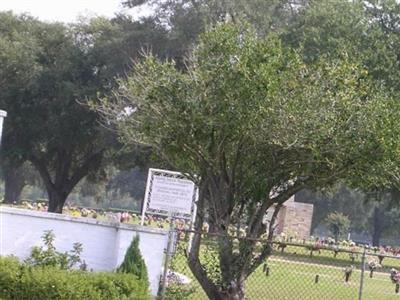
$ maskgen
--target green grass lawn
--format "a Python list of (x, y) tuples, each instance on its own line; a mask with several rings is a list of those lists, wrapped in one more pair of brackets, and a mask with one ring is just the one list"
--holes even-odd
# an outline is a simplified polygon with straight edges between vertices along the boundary
[[(275, 251), (274, 255), (270, 257), (267, 263), (270, 271), (268, 277), (263, 271), (263, 266), (257, 269), (255, 273), (250, 276), (246, 283), (246, 294), (248, 300), (261, 300), (265, 299), (282, 300), (304, 299), (333, 300), (358, 299), (361, 271), (361, 254), (354, 262), (355, 267), (349, 282), (345, 284), (343, 268), (352, 264), (348, 254), (344, 253), (339, 254), (337, 258), (333, 258), (332, 251), (321, 251), (321, 254), (314, 254), (312, 258), (306, 249), (298, 247), (288, 247), (283, 254)], [(373, 300), (388, 299), (400, 299), (400, 294), (395, 295), (395, 286), (390, 280), (389, 274), (390, 266), (398, 266), (400, 262), (395, 259), (384, 259), (384, 267), (375, 271), (373, 278), (369, 278), (369, 270), (365, 271), (364, 279), (363, 299)], [(191, 295), (190, 300), (207, 299), (205, 294), (194, 279), (183, 257), (176, 255), (174, 265), (176, 271), (193, 279), (191, 286), (196, 288), (196, 292)], [(319, 278), (318, 283), (314, 283), (317, 274)]]
[[(260, 267), (248, 280), (247, 285), (248, 299), (353, 299), (357, 299), (359, 290), (361, 273), (358, 269), (354, 271), (348, 284), (344, 282), (343, 268), (330, 266), (291, 261), (274, 257), (269, 260), (270, 274), (267, 278)], [(369, 278), (369, 273), (365, 272), (365, 277), (363, 293), (363, 299), (400, 299), (394, 292), (395, 287), (391, 282), (387, 273), (375, 273), (373, 279)], [(319, 274), (319, 282), (315, 283), (315, 276)]]

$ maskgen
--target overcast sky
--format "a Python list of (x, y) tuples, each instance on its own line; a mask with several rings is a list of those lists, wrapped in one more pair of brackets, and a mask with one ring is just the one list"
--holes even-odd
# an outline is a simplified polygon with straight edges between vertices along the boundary
[[(121, 4), (122, 0), (0, 0), (0, 11), (11, 10), (17, 13), (22, 13), (26, 12), (33, 16), (45, 21), (56, 21), (67, 22), (65, 23), (76, 21), (76, 18), (81, 15), (86, 15), (93, 16), (98, 15), (112, 17), (114, 13), (123, 10)], [(137, 12), (134, 15), (147, 13), (144, 10)]]

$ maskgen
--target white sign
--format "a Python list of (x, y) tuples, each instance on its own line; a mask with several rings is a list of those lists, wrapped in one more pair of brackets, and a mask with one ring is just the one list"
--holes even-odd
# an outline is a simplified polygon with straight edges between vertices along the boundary
[(180, 213), (190, 215), (191, 213), (193, 198), (195, 187), (194, 183), (190, 180), (163, 176), (159, 175), (153, 175), (151, 190), (151, 194), (149, 196), (148, 208), (152, 209), (157, 210)]
[(146, 212), (149, 213), (168, 216), (169, 215), (174, 215), (181, 218), (190, 219), (193, 213), (195, 199), (197, 195), (197, 188), (193, 182), (180, 173), (166, 170), (149, 169), (145, 197), (142, 210), (142, 224)]

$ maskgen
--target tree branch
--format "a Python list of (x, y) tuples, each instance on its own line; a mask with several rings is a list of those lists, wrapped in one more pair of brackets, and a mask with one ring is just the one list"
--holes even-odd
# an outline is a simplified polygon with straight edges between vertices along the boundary
[(266, 257), (270, 255), (272, 251), (272, 241), (275, 227), (274, 225), (280, 210), (283, 205), (283, 203), (281, 203), (276, 206), (270, 222), (269, 225), (267, 240), (259, 256), (255, 258), (249, 270), (248, 274), (246, 274), (247, 276), (256, 270), (260, 264), (264, 261)]
[(49, 172), (43, 159), (39, 158), (33, 154), (31, 155), (30, 155), (29, 159), (36, 168), (38, 171), (47, 189), (54, 189), (54, 183), (53, 183)]
[(99, 162), (102, 158), (104, 152), (104, 148), (98, 152), (93, 154), (88, 158), (86, 159), (82, 165), (78, 168), (77, 168), (66, 186), (66, 190), (69, 192), (70, 191), (78, 184), (80, 180), (88, 174)]
[(196, 278), (211, 300), (216, 298), (214, 293), (218, 290), (216, 285), (208, 278), (206, 270), (203, 267), (201, 263), (199, 258), (201, 239), (201, 231), (204, 220), (205, 193), (206, 193), (207, 182), (203, 181), (200, 186), (199, 194), (199, 198), (197, 202), (197, 213), (194, 225), (194, 231), (188, 256), (188, 264), (193, 274)]

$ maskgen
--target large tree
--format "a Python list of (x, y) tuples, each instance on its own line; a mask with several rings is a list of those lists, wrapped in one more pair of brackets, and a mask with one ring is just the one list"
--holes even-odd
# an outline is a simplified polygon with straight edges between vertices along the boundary
[[(153, 147), (171, 168), (183, 172), (199, 185), (198, 211), (195, 224), (195, 230), (200, 232), (206, 215), (215, 226), (220, 274), (216, 281), (200, 258), (201, 234), (195, 233), (188, 256), (188, 265), (210, 299), (245, 299), (245, 279), (258, 267), (271, 252), (271, 244), (266, 242), (259, 253), (254, 240), (267, 231), (262, 221), (268, 208), (279, 207), (299, 190), (309, 186), (316, 188), (328, 186), (338, 181), (356, 177), (361, 181), (386, 181), (386, 166), (392, 159), (392, 148), (398, 147), (397, 134), (399, 129), (394, 121), (399, 112), (395, 102), (385, 97), (385, 93), (369, 80), (367, 72), (346, 56), (330, 61), (323, 59), (307, 65), (294, 51), (283, 48), (275, 35), (261, 40), (245, 26), (219, 26), (202, 37), (198, 46), (187, 63), (187, 70), (178, 70), (173, 61), (162, 63), (150, 55), (143, 63), (136, 64), (132, 75), (125, 81), (121, 81), (116, 100), (105, 100), (99, 109), (108, 120), (114, 122), (127, 143), (141, 143)], [(236, 247), (228, 232), (233, 227), (245, 230), (245, 237)], [(364, 176), (373, 168), (375, 176)], [(270, 229), (269, 240), (273, 233)]]
[(37, 57), (41, 70), (34, 87), (29, 92), (30, 100), (26, 99), (23, 103), (29, 112), (23, 115), (24, 131), (20, 133), (28, 144), (29, 148), (24, 147), (27, 159), (31, 161), (40, 174), (47, 191), (49, 199), (49, 211), (61, 213), (64, 204), (69, 194), (80, 180), (90, 173), (97, 171), (109, 146), (103, 130), (97, 123), (97, 116), (87, 107), (81, 104), (89, 98), (95, 97), (97, 93), (104, 90), (86, 50), (75, 39), (74, 33), (68, 28), (60, 24), (47, 24), (43, 23), (35, 34), (42, 49)]
[(17, 18), (11, 12), (0, 12), (0, 107), (8, 111), (9, 117), (4, 127), (3, 136), (3, 141), (1, 151), (1, 165), (5, 186), (4, 202), (11, 203), (17, 201), (26, 180), (24, 176), (23, 164), (26, 159), (21, 151), (14, 149), (15, 145), (26, 142), (14, 131), (23, 130), (21, 120), (14, 117), (25, 108), (20, 105), (22, 100), (27, 96), (29, 90), (34, 84), (40, 71), (40, 67), (36, 59), (36, 55), (40, 50), (40, 46), (35, 38), (31, 33), (32, 28), (37, 27), (40, 23), (29, 16), (23, 15)]
[[(400, 4), (394, 0), (384, 0), (352, 1), (340, 0), (336, 1), (322, 0), (320, 1), (309, 1), (305, 7), (296, 17), (285, 38), (285, 42), (294, 47), (301, 47), (301, 54), (306, 61), (313, 61), (322, 55), (337, 57), (345, 49), (349, 55), (358, 57), (372, 78), (376, 81), (391, 94), (393, 98), (398, 98), (400, 94), (400, 13)], [(376, 191), (385, 196), (373, 197), (375, 201), (383, 198), (387, 200), (378, 201), (374, 209), (374, 204), (368, 204), (374, 212), (369, 224), (365, 224), (372, 234), (373, 245), (378, 245), (382, 233), (394, 225), (392, 216), (396, 214), (396, 201), (391, 201), (393, 209), (387, 206), (388, 198), (392, 191), (397, 189), (396, 185), (400, 182), (397, 175), (398, 165), (394, 160), (391, 167), (394, 171), (391, 179), (382, 186), (371, 185), (359, 186), (368, 194), (376, 195)], [(369, 215), (364, 219), (369, 220)]]
[(229, 20), (236, 21), (245, 20), (253, 26), (261, 36), (271, 32), (279, 32), (284, 30), (308, 0), (254, 0), (250, 1), (244, 0), (231, 0), (227, 1), (213, 0), (170, 0), (166, 1), (160, 0), (122, 0), (122, 4), (133, 9), (144, 6), (154, 12), (145, 18), (154, 22), (168, 29), (168, 55), (176, 60), (178, 65), (182, 67), (183, 59), (201, 34), (210, 26)]
[(400, 227), (399, 189), (395, 188), (382, 188), (370, 191), (367, 195), (367, 200), (372, 208), (372, 212), (369, 217), (369, 230), (371, 234), (373, 246), (380, 246), (382, 238), (385, 236), (390, 238), (390, 234), (396, 238), (398, 237), (398, 231)]
[(68, 195), (79, 181), (91, 172), (97, 171), (107, 147), (107, 140), (103, 138), (104, 131), (98, 123), (96, 114), (87, 107), (80, 104), (105, 89), (98, 77), (88, 50), (81, 46), (73, 30), (61, 24), (47, 24), (25, 16), (17, 16), (10, 13), (2, 13), (1, 18), (6, 21), (0, 35), (3, 49), (1, 58), (2, 84), (0, 89), (2, 105), (9, 113), (3, 146), (4, 170), (16, 170), (24, 161), (29, 160), (38, 171), (47, 190), (49, 198), (49, 211), (60, 213)]
[(84, 20), (77, 24), (67, 25), (56, 23), (45, 23), (26, 16), (19, 16), (9, 13), (1, 13), (0, 38), (1, 87), (0, 92), (2, 108), (10, 112), (5, 131), (2, 163), (5, 175), (7, 187), (13, 186), (15, 191), (9, 202), (14, 201), (21, 186), (17, 177), (19, 168), (23, 162), (29, 160), (38, 171), (47, 190), (49, 201), (49, 212), (61, 212), (67, 197), (78, 183), (85, 177), (96, 180), (104, 176), (103, 168), (118, 144), (111, 131), (105, 130), (98, 121), (97, 113), (89, 108), (88, 103), (110, 92), (115, 85), (115, 76), (123, 76), (142, 51), (153, 51), (164, 57), (165, 29), (150, 20), (138, 22), (127, 16), (119, 15), (110, 20), (102, 18)]

